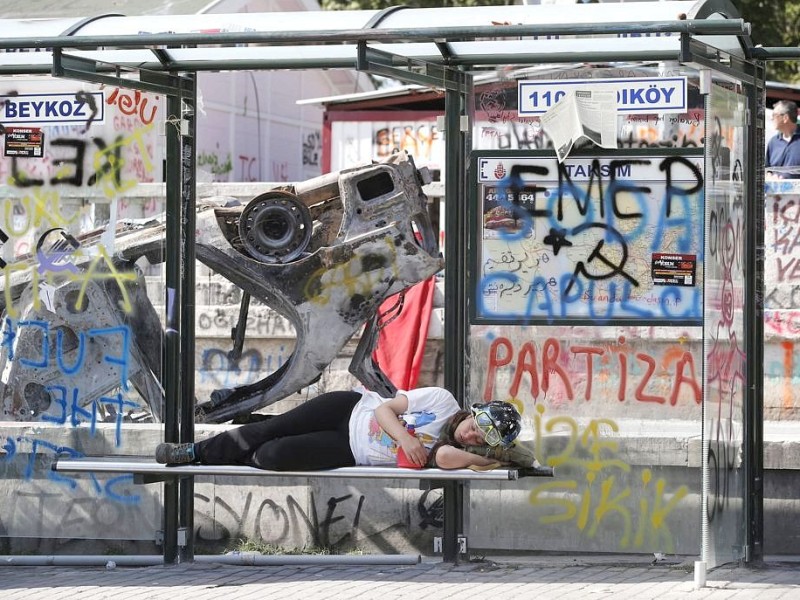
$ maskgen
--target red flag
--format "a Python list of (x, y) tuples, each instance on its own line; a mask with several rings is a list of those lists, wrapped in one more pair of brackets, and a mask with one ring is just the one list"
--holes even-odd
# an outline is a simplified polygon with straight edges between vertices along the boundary
[[(380, 330), (377, 344), (373, 356), (381, 369), (398, 389), (407, 390), (414, 389), (418, 381), (423, 359), (433, 305), (433, 299), (436, 286), (435, 276), (413, 286), (405, 291), (405, 297), (401, 313)], [(391, 297), (382, 304), (381, 311), (390, 311), (397, 302), (397, 297)]]

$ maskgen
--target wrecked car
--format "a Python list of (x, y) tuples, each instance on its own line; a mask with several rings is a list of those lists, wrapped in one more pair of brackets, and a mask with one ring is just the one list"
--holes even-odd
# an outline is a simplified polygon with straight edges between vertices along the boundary
[[(251, 298), (260, 301), (290, 321), (296, 332), (295, 350), (277, 370), (250, 384), (218, 390), (196, 401), (196, 421), (219, 423), (245, 416), (282, 399), (314, 382), (356, 333), (362, 333), (349, 370), (364, 385), (386, 395), (397, 391), (372, 358), (379, 325), (379, 308), (386, 299), (434, 275), (443, 265), (421, 187), (429, 181), (427, 170), (417, 168), (411, 156), (398, 152), (382, 162), (358, 166), (294, 184), (268, 190), (244, 204), (216, 198), (197, 204), (195, 252), (198, 260), (242, 290), (239, 322), (232, 332), (232, 356), (241, 350), (246, 334), (246, 316)], [(164, 217), (146, 222), (117, 221), (111, 255), (102, 248), (109, 232), (101, 230), (75, 235), (53, 229), (41, 236), (35, 251), (4, 267), (2, 337), (0, 352), (0, 402), (4, 420), (52, 419), (67, 406), (107, 419), (133, 410), (126, 393), (133, 388), (147, 405), (150, 420), (162, 421), (164, 396), (161, 384), (161, 360), (165, 326), (148, 295), (139, 261), (162, 263), (166, 250)]]

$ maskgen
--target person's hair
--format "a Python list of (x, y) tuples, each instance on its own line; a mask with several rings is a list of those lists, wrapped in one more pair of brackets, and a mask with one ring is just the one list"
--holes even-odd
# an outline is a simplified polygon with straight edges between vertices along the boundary
[(776, 103), (773, 107), (773, 114), (786, 114), (792, 122), (796, 122), (797, 118), (798, 108), (796, 103), (792, 101), (786, 100), (781, 100)]
[(455, 439), (455, 433), (457, 426), (467, 418), (471, 417), (471, 411), (467, 410), (460, 410), (449, 418), (442, 430), (437, 441), (431, 449), (429, 456), (428, 465), (433, 464), (436, 452), (442, 445), (451, 445), (459, 448), (463, 447)]

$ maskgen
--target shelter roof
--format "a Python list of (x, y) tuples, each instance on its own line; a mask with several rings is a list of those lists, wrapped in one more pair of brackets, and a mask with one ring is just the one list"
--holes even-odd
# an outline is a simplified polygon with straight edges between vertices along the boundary
[(39, 52), (11, 52), (0, 55), (0, 73), (48, 72), (52, 63), (52, 48), (60, 48), (72, 55), (113, 64), (154, 70), (187, 71), (284, 68), (352, 68), (369, 61), (372, 73), (391, 72), (398, 69), (420, 72), (426, 63), (474, 68), (501, 65), (593, 61), (676, 60), (685, 55), (687, 39), (697, 40), (735, 56), (745, 56), (749, 42), (749, 25), (743, 22), (729, 0), (682, 0), (678, 1), (560, 5), (523, 5), (425, 9), (398, 7), (381, 11), (306, 11), (299, 20), (297, 12), (210, 14), (158, 14), (40, 19), (0, 19), (0, 47), (14, 50), (35, 49)]

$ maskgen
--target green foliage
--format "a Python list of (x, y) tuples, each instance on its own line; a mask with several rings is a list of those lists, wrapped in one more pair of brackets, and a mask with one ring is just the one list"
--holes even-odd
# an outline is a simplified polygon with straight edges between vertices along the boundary
[(412, 0), (405, 2), (394, 0), (320, 0), (321, 7), (325, 10), (378, 10), (394, 6), (402, 5), (410, 7), (423, 8), (433, 8), (467, 6), (478, 6), (505, 5), (518, 4), (513, 0)]
[(232, 547), (226, 548), (225, 552), (236, 552), (243, 553), (252, 552), (264, 555), (330, 555), (334, 554), (363, 555), (366, 553), (359, 549), (354, 549), (343, 553), (332, 547), (305, 547), (300, 549), (278, 546), (258, 540), (246, 538), (239, 538), (234, 541)]
[[(752, 25), (751, 37), (754, 44), (769, 47), (797, 47), (800, 42), (800, 0), (733, 0), (743, 19)], [(767, 66), (767, 78), (771, 80), (780, 81), (787, 83), (800, 82), (800, 63), (796, 61), (768, 61)]]
[(260, 540), (255, 540), (247, 538), (241, 538), (234, 541), (233, 547), (226, 549), (226, 552), (241, 552), (239, 553), (252, 552), (259, 553), (265, 555), (302, 555), (306, 554), (317, 555), (327, 555), (332, 553), (329, 548), (306, 548), (300, 549), (290, 548), (286, 548), (267, 543)]

